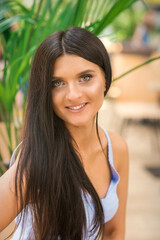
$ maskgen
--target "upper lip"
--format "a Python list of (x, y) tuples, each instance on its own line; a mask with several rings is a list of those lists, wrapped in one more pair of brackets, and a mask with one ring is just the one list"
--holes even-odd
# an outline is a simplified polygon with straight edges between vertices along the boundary
[(84, 103), (74, 104), (76, 105), (69, 105), (65, 107), (67, 108), (71, 108), (80, 106), (86, 104), (86, 102), (82, 102)]

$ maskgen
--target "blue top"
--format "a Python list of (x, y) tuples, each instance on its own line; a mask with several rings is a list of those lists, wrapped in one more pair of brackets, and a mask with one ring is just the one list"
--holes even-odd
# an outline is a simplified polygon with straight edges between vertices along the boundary
[[(112, 147), (109, 135), (105, 129), (103, 129), (107, 138), (108, 144), (108, 161), (110, 166), (111, 172), (111, 179), (109, 187), (105, 197), (101, 199), (100, 200), (103, 208), (104, 214), (104, 223), (111, 220), (113, 218), (117, 211), (119, 204), (119, 200), (117, 194), (117, 185), (120, 179), (120, 177), (114, 166), (113, 160), (113, 156)], [(83, 239), (86, 240), (91, 240), (95, 238), (92, 234), (92, 238), (90, 235), (90, 230), (92, 229), (93, 225), (94, 207), (91, 196), (89, 194), (82, 191), (82, 196), (84, 204), (86, 215), (87, 228), (87, 232), (84, 235)], [(25, 227), (22, 235), (22, 239), (25, 240), (29, 239), (33, 239), (33, 232), (32, 223), (33, 219), (32, 218), (30, 208), (31, 210), (32, 206), (30, 203), (29, 205), (27, 205), (29, 211), (25, 222)], [(20, 238), (20, 235), (22, 226), (21, 221), (20, 223), (11, 239), (16, 240)], [(12, 165), (15, 159), (15, 155), (18, 148), (20, 144), (18, 146), (13, 153), (11, 160), (10, 165)], [(19, 216), (17, 216), (15, 220), (17, 222)]]

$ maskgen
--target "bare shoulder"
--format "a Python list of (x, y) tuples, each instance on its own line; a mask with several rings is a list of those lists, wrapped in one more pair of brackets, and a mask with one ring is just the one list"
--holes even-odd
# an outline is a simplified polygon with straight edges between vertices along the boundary
[(17, 165), (19, 161), (19, 153), (18, 155), (15, 162), (10, 168), (10, 169), (5, 172), (0, 178), (0, 213), (1, 211), (0, 218), (0, 231), (1, 231), (6, 227), (7, 227), (10, 222), (15, 218), (20, 211), (20, 207), (19, 200), (16, 195), (15, 190), (15, 178), (17, 169)]
[(129, 160), (128, 147), (126, 140), (116, 133), (114, 132), (108, 131), (110, 138), (112, 146), (113, 156), (113, 158), (114, 164), (117, 170), (121, 168), (121, 167), (124, 163), (127, 164)]
[(116, 133), (114, 132), (108, 131), (111, 141), (112, 145), (112, 147), (116, 148), (118, 151), (123, 151), (127, 150), (128, 147), (127, 146), (126, 140)]

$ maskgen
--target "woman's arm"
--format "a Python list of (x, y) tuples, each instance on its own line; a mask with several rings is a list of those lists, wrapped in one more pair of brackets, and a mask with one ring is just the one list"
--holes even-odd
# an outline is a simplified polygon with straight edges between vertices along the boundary
[(19, 205), (17, 201), (18, 201), (15, 194), (15, 177), (17, 166), (18, 160), (16, 160), (16, 161), (10, 169), (0, 177), (0, 232), (11, 223), (16, 216), (17, 216), (20, 211), (20, 209)]
[(105, 223), (104, 226), (104, 235), (103, 240), (124, 240), (125, 232), (125, 227), (126, 209), (128, 190), (128, 181), (129, 163), (128, 148), (126, 143), (124, 139), (118, 135), (114, 133), (112, 133), (110, 137), (111, 137), (112, 146), (113, 150), (113, 158), (115, 167), (118, 172), (120, 176), (120, 181), (117, 187), (117, 192), (119, 200), (119, 207), (115, 215), (110, 221)]

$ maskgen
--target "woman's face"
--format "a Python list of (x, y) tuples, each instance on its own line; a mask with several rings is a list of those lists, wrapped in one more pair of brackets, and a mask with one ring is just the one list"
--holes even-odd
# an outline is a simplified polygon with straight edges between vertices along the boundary
[(104, 97), (105, 85), (105, 78), (104, 73), (99, 66), (87, 60), (76, 55), (68, 54), (58, 57), (54, 66), (52, 82), (52, 95), (53, 107), (56, 114), (65, 122), (66, 126), (75, 126), (77, 127), (84, 126), (94, 121), (96, 114), (100, 108), (103, 102)]

